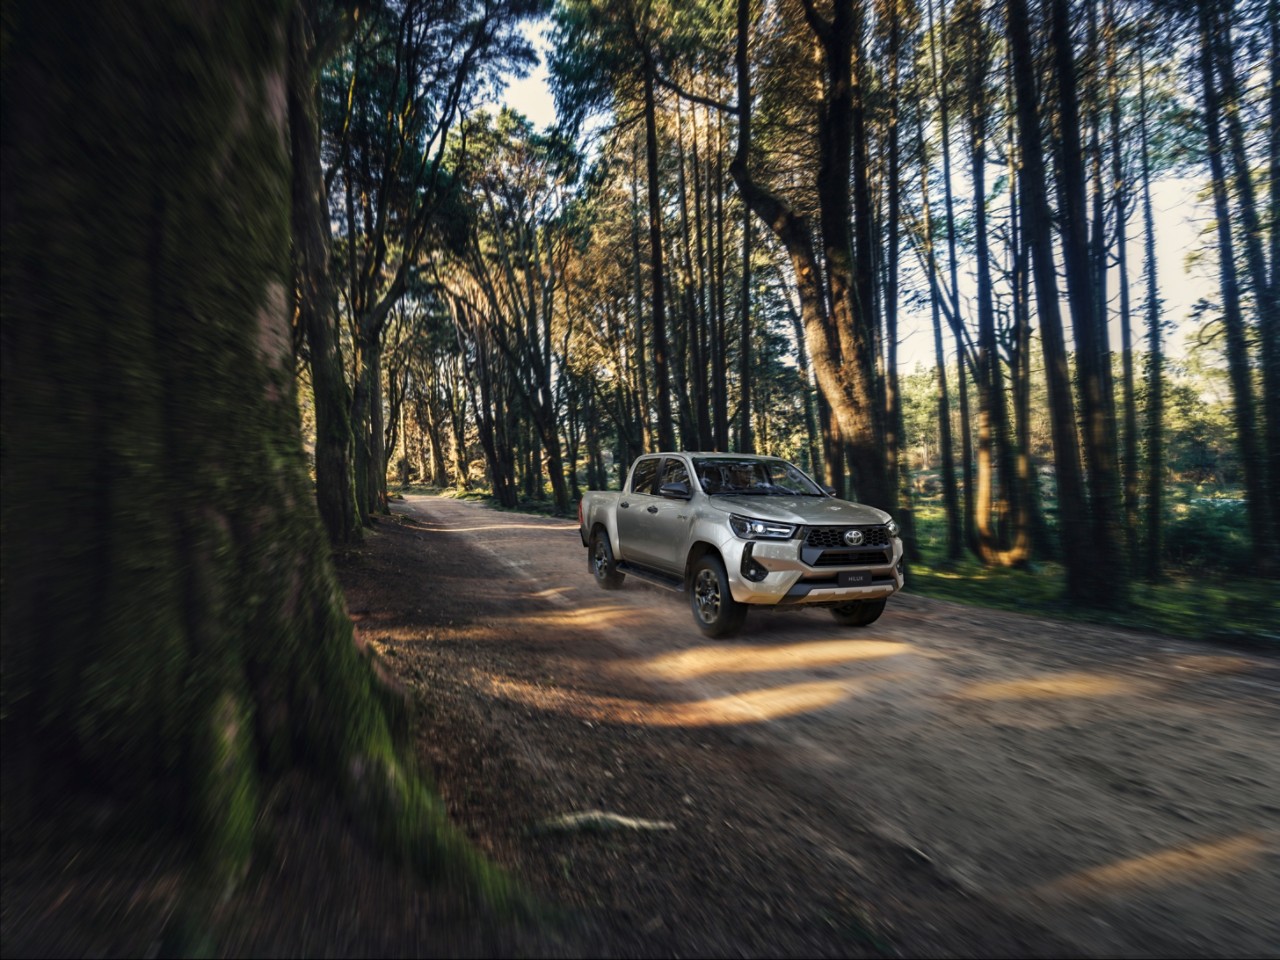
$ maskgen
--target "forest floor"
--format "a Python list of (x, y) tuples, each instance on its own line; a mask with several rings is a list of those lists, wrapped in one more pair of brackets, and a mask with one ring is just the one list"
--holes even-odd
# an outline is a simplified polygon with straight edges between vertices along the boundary
[[(271, 797), (263, 844), (249, 876), (192, 935), (173, 914), (182, 856), (159, 838), (103, 836), (110, 812), (84, 810), (75, 827), (44, 836), (4, 837), (3, 955), (166, 955), (178, 949), (229, 956), (1280, 956), (1280, 755), (1280, 664), (1273, 658), (1116, 629), (1061, 623), (903, 594), (870, 629), (838, 628), (824, 611), (753, 612), (741, 637), (711, 644), (695, 631), (683, 596), (628, 582), (616, 593), (595, 589), (572, 521), (503, 513), (462, 501), (412, 496), (337, 564), (359, 639), (418, 708), (414, 725), (420, 759), (461, 830), (546, 906), (532, 919), (495, 917), (386, 863), (317, 787), (298, 776)], [(556, 822), (592, 810), (642, 821)]]

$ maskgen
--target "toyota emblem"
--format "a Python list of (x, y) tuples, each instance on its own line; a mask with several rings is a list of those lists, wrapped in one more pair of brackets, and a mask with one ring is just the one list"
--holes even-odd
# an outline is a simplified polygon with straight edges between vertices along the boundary
[(851, 546), (857, 546), (862, 544), (864, 539), (864, 535), (862, 531), (857, 529), (850, 529), (845, 532), (843, 538), (846, 543)]

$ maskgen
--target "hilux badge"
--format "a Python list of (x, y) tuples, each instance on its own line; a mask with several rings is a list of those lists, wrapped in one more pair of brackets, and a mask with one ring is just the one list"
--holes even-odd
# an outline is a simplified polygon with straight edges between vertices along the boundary
[(851, 546), (856, 546), (862, 544), (864, 537), (862, 530), (851, 529), (845, 532), (843, 538), (846, 543)]

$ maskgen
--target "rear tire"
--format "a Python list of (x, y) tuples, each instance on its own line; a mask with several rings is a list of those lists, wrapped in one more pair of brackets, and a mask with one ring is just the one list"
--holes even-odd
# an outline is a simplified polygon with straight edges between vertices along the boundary
[(689, 582), (690, 603), (695, 622), (704, 635), (714, 638), (730, 637), (741, 629), (747, 613), (747, 605), (733, 600), (723, 562), (716, 556), (709, 554), (697, 560), (691, 571)]
[(869, 625), (879, 618), (886, 606), (886, 599), (855, 601), (830, 608), (835, 621), (843, 625), (857, 627), (863, 627)]
[(621, 588), (626, 575), (617, 570), (616, 564), (607, 532), (598, 528), (591, 536), (588, 556), (590, 568), (597, 583), (602, 589), (613, 590)]

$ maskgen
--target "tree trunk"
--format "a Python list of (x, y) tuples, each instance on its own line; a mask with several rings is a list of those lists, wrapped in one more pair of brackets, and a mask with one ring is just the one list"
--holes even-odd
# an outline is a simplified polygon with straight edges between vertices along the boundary
[(1140, 521), (1139, 514), (1138, 438), (1128, 261), (1128, 243), (1127, 224), (1131, 191), (1124, 171), (1122, 109), (1118, 75), (1119, 47), (1118, 26), (1115, 20), (1114, 0), (1107, 0), (1104, 23), (1106, 50), (1110, 129), (1115, 243), (1119, 281), (1124, 417), (1122, 468), (1127, 555), (1130, 571), (1138, 570)]
[(302, 453), (290, 337), (287, 82), (288, 5), (239, 2), (188, 6), (142, 0), (121, 8), (79, 3), (73, 12), (34, 2), (9, 11), (2, 88), (6, 131), (0, 175), (3, 242), (7, 259), (3, 293), (3, 544), (3, 753), (35, 816), (68, 785), (110, 791), (148, 828), (169, 816), (222, 884), (242, 876), (271, 779), (302, 763), (338, 784), (352, 815), (418, 868), (428, 868), (443, 852), (475, 862), (395, 746), (385, 698), (354, 645)]
[(638, 181), (636, 173), (638, 166), (638, 149), (633, 138), (632, 147), (632, 175), (631, 179), (632, 197), (632, 247), (635, 359), (633, 367), (637, 386), (632, 395), (639, 402), (640, 452), (651, 452), (653, 443), (650, 416), (651, 408), (646, 356), (647, 352), (644, 324), (644, 299), (642, 291), (642, 266), (641, 262)]
[[(713, 450), (711, 407), (711, 387), (708, 375), (712, 353), (708, 335), (709, 319), (708, 308), (707, 257), (711, 236), (704, 236), (703, 221), (701, 162), (696, 124), (692, 133), (691, 165), (693, 184), (693, 243), (691, 248), (689, 207), (683, 144), (683, 129), (678, 125), (679, 188), (686, 289), (688, 307), (685, 314), (689, 332), (692, 389), (698, 450)], [(680, 117), (678, 102), (676, 117)]]
[[(842, 374), (855, 409), (859, 411), (853, 430), (841, 429), (851, 460), (851, 472), (860, 501), (892, 510), (896, 499), (894, 485), (882, 453), (886, 447), (884, 405), (876, 368), (878, 323), (875, 307), (875, 265), (878, 248), (871, 191), (862, 38), (863, 2), (835, 4), (824, 44), (828, 85), (818, 127), (819, 152), (818, 191), (824, 252), (833, 323), (840, 343)], [(848, 166), (852, 164), (854, 237), (849, 235)], [(853, 244), (853, 273), (845, 273), (850, 240)]]
[(916, 538), (909, 470), (903, 448), (904, 432), (898, 373), (898, 292), (901, 204), (899, 124), (899, 67), (901, 32), (896, 4), (891, 13), (889, 52), (889, 98), (888, 134), (886, 148), (888, 155), (888, 193), (887, 228), (889, 232), (884, 297), (885, 335), (887, 353), (886, 400), (886, 439), (887, 465), (896, 489), (895, 515), (901, 529), (907, 563), (918, 563), (921, 558)]
[(424, 396), (420, 407), (421, 421), (425, 421), (424, 425), (430, 452), (429, 464), (432, 485), (443, 488), (448, 485), (448, 473), (444, 457), (443, 432), (440, 413), (434, 402), (434, 397)]
[(1061, 318), (1047, 194), (1047, 181), (1037, 104), (1033, 54), (1025, 0), (1006, 0), (1007, 21), (1013, 66), (1020, 149), (1023, 159), (1023, 176), (1019, 184), (1025, 237), (1032, 254), (1037, 307), (1039, 313), (1054, 442), (1059, 524), (1066, 569), (1068, 597), (1079, 602), (1094, 603), (1092, 568), (1098, 566), (1091, 542), (1088, 507), (1081, 477), (1075, 413)]
[(743, 230), (740, 299), (739, 353), (739, 383), (740, 387), (738, 453), (753, 453), (755, 449), (751, 421), (752, 399), (751, 296), (752, 212), (750, 206), (743, 203)]
[[(932, 319), (934, 335), (940, 446), (940, 472), (947, 526), (946, 557), (949, 563), (958, 562), (963, 556), (966, 546), (970, 541), (962, 527), (968, 514), (962, 515), (955, 475), (954, 445), (941, 316), (942, 287), (934, 239), (929, 187), (929, 161), (924, 129), (925, 111), (918, 112), (918, 139), (921, 167), (921, 191), (925, 250), (930, 282)], [(949, 161), (949, 135), (947, 131), (947, 104), (945, 76), (940, 68), (937, 52), (944, 39), (940, 33), (929, 43), (933, 85), (936, 90), (943, 134), (943, 152), (949, 256), (953, 289), (955, 284), (955, 241)], [(934, 34), (934, 0), (928, 0), (928, 30)], [(966, 488), (966, 502), (971, 501)]]
[(1273, 312), (1270, 321), (1262, 328), (1263, 349), (1265, 409), (1268, 451), (1269, 487), (1271, 494), (1271, 517), (1275, 538), (1280, 541), (1280, 0), (1269, 0), (1268, 17), (1270, 25), (1270, 94), (1269, 98), (1270, 128), (1269, 201), (1268, 218), (1270, 225), (1270, 295)]
[(961, 509), (955, 475), (951, 409), (947, 379), (947, 367), (944, 349), (941, 312), (941, 288), (934, 241), (929, 185), (929, 162), (924, 134), (924, 117), (922, 111), (918, 117), (917, 138), (921, 164), (921, 194), (923, 242), (931, 292), (930, 303), (933, 332), (939, 433), (939, 468), (946, 526), (946, 561), (953, 564), (962, 558), (964, 550)]
[(965, 359), (966, 346), (957, 331), (954, 338), (956, 345), (956, 359), (961, 455), (961, 483), (963, 494), (963, 525), (966, 549), (977, 555), (980, 551), (976, 523), (976, 507), (978, 499), (975, 489), (975, 477), (972, 406), (969, 397), (969, 371)]
[(824, 462), (823, 483), (835, 491), (837, 496), (844, 497), (846, 493), (845, 470), (843, 447), (839, 433), (839, 428), (831, 412), (830, 406), (820, 388), (816, 395)]
[[(963, 511), (962, 522), (965, 548), (976, 553), (978, 549), (978, 538), (976, 530), (973, 449), (967, 372), (965, 366), (965, 344), (958, 327), (953, 330), (957, 354), (958, 400), (961, 431), (961, 484), (963, 495)], [(933, 67), (939, 90), (938, 99), (942, 144), (944, 207), (947, 224), (949, 282), (948, 297), (952, 310), (959, 311), (958, 255), (953, 183), (951, 169), (948, 69), (945, 59), (940, 65), (935, 57)], [(948, 48), (945, 18), (938, 25), (939, 36), (931, 47), (945, 52)], [(930, 0), (930, 21), (933, 21), (933, 4)]]
[(316, 87), (319, 67), (314, 30), (315, 3), (296, 0), (291, 9), (289, 31), (288, 111), (291, 146), (292, 237), (298, 321), (306, 335), (315, 405), (316, 425), (315, 465), (317, 503), (331, 543), (339, 546), (359, 539), (362, 528), (357, 520), (352, 469), (353, 440), (349, 416), (350, 400), (335, 328), (334, 302), (330, 274), (330, 242), (329, 211), (320, 158), (320, 137)]
[(817, 405), (803, 333), (803, 327), (799, 316), (794, 310), (789, 308), (789, 312), (797, 347), (796, 352), (797, 366), (804, 391), (806, 439), (804, 448), (806, 455), (808, 473), (815, 478), (821, 475), (821, 459), (819, 451), (820, 430), (818, 423)]
[[(1075, 341), (1086, 459), (1088, 464), (1089, 514), (1082, 514), (1080, 522), (1064, 516), (1063, 523), (1083, 522), (1086, 516), (1091, 524), (1090, 535), (1095, 544), (1109, 544), (1121, 528), (1120, 493), (1115, 437), (1114, 403), (1110, 390), (1110, 360), (1106, 345), (1105, 317), (1099, 316), (1096, 288), (1089, 255), (1086, 179), (1082, 147), (1069, 5), (1067, 0), (1051, 0), (1051, 42), (1058, 99), (1061, 163), (1059, 186), (1063, 260)], [(1124, 595), (1125, 577), (1123, 567), (1091, 563), (1081, 572), (1089, 581), (1089, 603), (1104, 607), (1117, 605)]]
[(1015, 478), (1022, 515), (1019, 522), (1026, 528), (1029, 542), (1028, 556), (1054, 557), (1055, 553), (1043, 516), (1037, 471), (1031, 448), (1031, 337), (1029, 252), (1022, 233), (1022, 213), (1019, 198), (1021, 172), (1017, 146), (1016, 111), (1013, 104), (1013, 87), (1011, 67), (1006, 68), (1006, 107), (1008, 130), (1007, 145), (1010, 198), (1009, 230), (1010, 234), (1009, 250), (1011, 255), (1010, 284), (1014, 323), (1010, 363), (1016, 461)]
[[(1270, 281), (1262, 239), (1266, 231), (1260, 220), (1253, 179), (1240, 118), (1239, 90), (1236, 79), (1229, 10), (1220, 14), (1215, 45), (1217, 70), (1220, 81), (1220, 108), (1225, 124), (1231, 156), (1247, 273), (1257, 314), (1262, 374), (1262, 409), (1265, 443), (1261, 455), (1264, 460), (1265, 519), (1267, 526), (1255, 536), (1263, 544), (1258, 552), (1267, 558), (1268, 568), (1274, 572), (1280, 562), (1273, 559), (1280, 544), (1280, 285), (1280, 265), (1273, 257)], [(1280, 67), (1274, 62), (1277, 25), (1272, 23), (1272, 79), (1275, 84)], [(1272, 151), (1280, 149), (1280, 134), (1272, 130)], [(1274, 220), (1269, 224), (1272, 235), (1280, 232), (1280, 224)], [(1272, 89), (1273, 113), (1280, 91)]]
[(353, 464), (357, 516), (363, 526), (371, 526), (371, 504), (373, 499), (370, 462), (372, 455), (370, 448), (370, 435), (368, 424), (370, 401), (370, 390), (368, 374), (368, 358), (369, 344), (362, 338), (357, 336), (354, 346), (355, 362), (355, 376), (351, 412), (354, 451)]
[[(454, 484), (457, 490), (464, 491), (468, 489), (470, 484), (466, 437), (468, 397), (466, 382), (465, 368), (461, 358), (454, 358), (450, 365), (452, 388), (450, 392), (450, 404), (451, 448), (455, 475)], [(476, 408), (471, 403), (473, 414)]]
[(677, 448), (672, 417), (671, 384), (665, 311), (665, 285), (662, 234), (661, 194), (659, 175), (654, 71), (655, 67), (647, 51), (644, 55), (644, 118), (646, 134), (646, 162), (652, 287), (651, 291), (652, 303), (654, 376), (657, 387), (658, 421), (658, 446), (665, 451), (673, 451)]
[(1027, 530), (1015, 492), (1013, 459), (1010, 452), (1006, 398), (996, 335), (986, 207), (986, 141), (989, 116), (986, 92), (991, 59), (986, 46), (980, 7), (965, 7), (963, 20), (966, 51), (966, 95), (973, 196), (978, 344), (974, 367), (978, 401), (977, 481), (974, 511), (978, 552), (986, 564), (1014, 565), (1025, 561), (1028, 542)]
[(715, 256), (711, 259), (716, 323), (713, 333), (713, 358), (712, 385), (715, 410), (715, 450), (724, 452), (729, 450), (730, 421), (728, 406), (728, 366), (727, 311), (725, 221), (724, 198), (725, 190), (723, 160), (723, 118), (721, 116), (717, 144), (715, 188), (715, 207), (708, 209), (709, 222), (716, 226), (708, 235), (715, 237)]
[(1200, 46), (1199, 57), (1204, 96), (1204, 120), (1218, 237), (1218, 254), (1224, 325), (1226, 330), (1228, 366), (1234, 404), (1234, 417), (1244, 477), (1254, 564), (1267, 569), (1273, 560), (1266, 551), (1268, 523), (1263, 454), (1257, 435), (1249, 356), (1244, 319), (1241, 311), (1239, 285), (1236, 271), (1235, 248), (1220, 125), (1222, 105), (1214, 74), (1214, 27), (1209, 2), (1201, 0), (1199, 11)]
[[(822, 263), (814, 252), (810, 224), (785, 201), (753, 180), (748, 164), (751, 135), (751, 97), (748, 58), (749, 0), (739, 0), (736, 62), (738, 87), (739, 143), (730, 170), (748, 206), (776, 234), (792, 261), (812, 367), (846, 446), (857, 467), (856, 483), (859, 497), (873, 506), (891, 507), (894, 493), (883, 460), (883, 414), (876, 388), (873, 350), (875, 320), (871, 305), (870, 240), (866, 241), (856, 263), (849, 222), (851, 211), (860, 217), (858, 230), (870, 236), (870, 202), (865, 187), (865, 133), (860, 93), (854, 94), (857, 75), (854, 65), (858, 18), (849, 5), (837, 4), (828, 22), (806, 7), (814, 33), (823, 49), (826, 80), (819, 112), (819, 169), (817, 179), (823, 249)], [(851, 182), (857, 202), (849, 202)]]
[(1150, 153), (1146, 91), (1145, 48), (1139, 43), (1139, 109), (1141, 129), (1141, 163), (1143, 187), (1144, 251), (1147, 293), (1146, 302), (1148, 333), (1148, 394), (1146, 414), (1147, 457), (1147, 501), (1145, 574), (1148, 580), (1156, 581), (1160, 578), (1162, 565), (1163, 502), (1163, 407), (1162, 312), (1158, 286), (1154, 220), (1151, 193)]
[(383, 340), (381, 332), (361, 339), (360, 346), (363, 353), (362, 369), (366, 384), (368, 458), (366, 459), (368, 508), (370, 512), (384, 515), (389, 514), (386, 486), (385, 453), (385, 412), (383, 403), (382, 368)]

